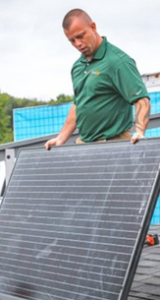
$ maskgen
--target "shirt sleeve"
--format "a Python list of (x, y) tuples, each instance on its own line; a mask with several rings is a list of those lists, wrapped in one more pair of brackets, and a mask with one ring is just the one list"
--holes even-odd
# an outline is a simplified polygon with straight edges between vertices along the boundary
[(139, 99), (145, 97), (149, 98), (149, 96), (146, 88), (145, 85), (142, 80), (141, 75), (140, 75), (134, 62), (123, 61), (116, 69), (114, 73), (112, 78), (114, 86), (118, 93), (120, 93), (123, 98), (131, 104), (135, 102)]

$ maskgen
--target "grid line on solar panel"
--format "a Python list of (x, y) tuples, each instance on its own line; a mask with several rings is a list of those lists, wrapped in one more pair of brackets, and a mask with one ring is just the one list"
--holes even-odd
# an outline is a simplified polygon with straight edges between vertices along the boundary
[[(53, 243), (53, 237), (37, 236), (32, 235), (25, 235), (24, 233), (23, 237), (23, 241), (22, 239), (18, 239), (18, 237), (13, 239), (9, 236), (9, 238), (1, 236), (1, 241), (9, 241), (22, 242), (22, 243), (26, 242), (25, 237), (27, 236), (28, 238), (27, 242), (31, 244), (34, 244), (35, 242), (35, 237), (39, 238), (41, 241), (42, 237), (43, 237), (43, 242), (37, 240), (36, 244), (43, 245), (48, 245), (48, 243)], [(122, 238), (118, 237), (120, 242), (119, 241), (119, 246), (122, 246), (126, 248), (130, 248), (135, 240), (135, 238)], [(72, 234), (68, 233), (65, 232), (64, 234), (66, 237), (66, 239), (61, 237), (62, 238), (55, 237), (57, 243), (58, 242), (65, 241), (77, 243), (75, 242), (81, 242), (81, 240), (71, 239), (72, 238), (67, 238), (67, 233), (70, 237)], [(107, 244), (109, 247), (110, 245), (114, 246), (116, 241), (117, 237), (111, 237), (110, 235), (108, 236), (101, 236), (101, 238), (110, 238), (110, 243), (102, 242), (98, 241), (98, 244), (104, 246)], [(97, 244), (97, 240), (95, 241), (86, 241), (84, 238), (85, 236), (88, 237), (92, 237), (92, 235), (82, 235), (80, 236), (83, 237), (83, 243), (89, 244), (87, 243), (93, 244)], [(130, 242), (128, 241), (132, 242), (131, 245), (125, 245), (126, 241)], [(94, 235), (94, 238), (99, 237), (98, 235)], [(76, 233), (76, 237), (78, 237), (79, 234)], [(19, 234), (20, 237), (23, 235)], [(75, 233), (73, 233), (74, 237), (75, 235)], [(56, 232), (57, 234), (59, 233), (57, 232)], [(15, 235), (18, 236), (18, 234)], [(33, 242), (32, 240), (33, 238)], [(6, 234), (7, 236), (7, 233)]]
[[(88, 173), (90, 172), (85, 172), (85, 174), (83, 173), (78, 173), (77, 176), (79, 175), (80, 176), (84, 175), (89, 176), (96, 176), (96, 177), (100, 175), (112, 175), (114, 174), (116, 176), (124, 174), (124, 175), (128, 174), (126, 175), (134, 175), (130, 172), (131, 173), (127, 172), (121, 172), (117, 170), (115, 174), (115, 172), (92, 172), (92, 174)], [(13, 175), (13, 179), (15, 177), (19, 177), (20, 180), (22, 175), (22, 177), (29, 177), (30, 175), (31, 174), (16, 175), (16, 169)], [(150, 174), (146, 173), (146, 171), (142, 172), (144, 171), (139, 171), (140, 176), (141, 174), (145, 174), (145, 176), (150, 176)], [(48, 176), (48, 174), (38, 174), (36, 173), (31, 175), (42, 176)], [(63, 176), (63, 174), (52, 174), (52, 176)], [(75, 173), (70, 173), (70, 175), (75, 175)], [(153, 179), (155, 178), (153, 177), (152, 177)]]
[[(46, 219), (46, 217), (35, 217), (34, 219), (36, 219), (39, 221), (37, 222), (33, 222), (32, 219), (33, 221), (33, 217), (29, 217), (29, 219), (28, 221), (24, 220), (23, 222), (22, 217), (24, 216), (20, 216), (18, 220), (18, 216), (17, 218), (17, 224), (19, 223), (23, 223), (25, 222), (26, 224), (29, 223), (33, 225), (36, 224), (43, 224), (43, 222), (42, 221)], [(142, 220), (142, 217), (140, 216), (134, 216), (130, 215), (132, 216), (124, 216), (123, 219), (123, 224), (137, 224), (139, 220)], [(91, 222), (93, 223), (97, 222), (99, 224), (105, 224), (107, 227), (107, 223), (117, 224), (117, 221), (112, 221), (114, 214), (106, 216), (109, 218), (106, 220), (97, 220), (95, 221), (94, 219), (86, 220), (86, 224)], [(65, 221), (72, 221), (73, 219), (73, 217), (66, 217), (62, 219)], [(54, 221), (59, 220), (59, 217), (54, 217), (52, 218), (48, 218), (49, 221), (49, 219)], [(84, 219), (76, 218), (77, 221), (80, 222), (84, 223)], [(4, 221), (3, 218), (4, 215), (3, 214), (1, 219), (2, 223)], [(14, 223), (14, 221), (7, 221), (9, 222)], [(41, 223), (40, 221), (38, 220), (41, 220)], [(120, 224), (120, 219), (119, 222)], [(66, 226), (67, 228), (67, 223)], [(16, 224), (16, 221), (15, 222)]]
[[(44, 173), (50, 174), (54, 174), (50, 172), (52, 172), (56, 170), (56, 176), (57, 174), (68, 175), (73, 174), (73, 169), (75, 172), (75, 176), (77, 176), (79, 174), (85, 174), (86, 170), (88, 173), (88, 168), (82, 166), (81, 171), (82, 171), (82, 168), (85, 170), (82, 172), (78, 172), (78, 173), (76, 172), (77, 168), (74, 169), (70, 168), (63, 168), (63, 172), (62, 173), (62, 168), (52, 168), (51, 166), (48, 168), (30, 168), (29, 171), (32, 176), (32, 173), (36, 171), (39, 174), (40, 171), (44, 171), (40, 174), (46, 174)], [(111, 173), (116, 176), (117, 170), (118, 172), (119, 167), (119, 165), (117, 169), (117, 166), (110, 166), (106, 165), (108, 166), (103, 166), (103, 172), (101, 173), (107, 174), (107, 172)], [(124, 174), (129, 173), (129, 172), (132, 173), (135, 171), (135, 167), (134, 165), (131, 165), (123, 167), (123, 170)], [(146, 174), (148, 170), (148, 166), (146, 165), (140, 165), (142, 174), (144, 172), (146, 172)], [(21, 169), (16, 169), (14, 174), (18, 173), (20, 175), (27, 172), (23, 170), (23, 168)], [(96, 167), (92, 167), (92, 173), (98, 172), (99, 168), (95, 166)], [(156, 163), (154, 166), (156, 170)], [(137, 173), (139, 169), (140, 168), (138, 168)], [(79, 169), (77, 170), (79, 171)], [(27, 171), (28, 173), (28, 170)]]
[(93, 185), (100, 186), (111, 186), (112, 183), (114, 187), (115, 186), (120, 186), (124, 187), (125, 180), (127, 184), (132, 186), (141, 183), (144, 185), (148, 184), (151, 186), (154, 181), (154, 178), (151, 176), (147, 178), (143, 178), (139, 179), (133, 178), (128, 179), (124, 178), (118, 179), (120, 178), (114, 178), (112, 179), (107, 177), (106, 179), (101, 180), (101, 178), (100, 178), (97, 180), (92, 180), (92, 178), (86, 178), (86, 179), (82, 180), (81, 178), (78, 178), (78, 180), (72, 180), (72, 177), (67, 180), (65, 184), (63, 179), (60, 179), (54, 180), (54, 177), (52, 180), (48, 179), (49, 178), (44, 175), (41, 176), (43, 176), (42, 179), (33, 180), (35, 175), (34, 175), (32, 180), (28, 180), (25, 178), (18, 179), (14, 177), (12, 182), (8, 185), (10, 186), (14, 185), (15, 187), (21, 185), (22, 183), (24, 187), (26, 183), (27, 184), (39, 184), (43, 183), (47, 185), (45, 186), (49, 186), (52, 184), (56, 185), (64, 185), (64, 186), (72, 184), (73, 186), (76, 185), (78, 186), (78, 184), (82, 185), (86, 185), (92, 186), (85, 181), (88, 179), (89, 182), (94, 182), (93, 183)]
[[(105, 224), (106, 226), (108, 222), (109, 224), (110, 225), (117, 224), (117, 221), (112, 221), (114, 220), (110, 221), (102, 221), (102, 220), (98, 222), (98, 225)], [(30, 221), (26, 222), (28, 221), (24, 222), (27, 224), (35, 225), (39, 226), (37, 225), (42, 225), (42, 223), (44, 227), (46, 226), (47, 228), (48, 224), (46, 224), (39, 222), (28, 222)], [(128, 224), (135, 225), (139, 224), (139, 222), (123, 221), (122, 225), (126, 225)], [(18, 226), (21, 222), (23, 224), (22, 220), (13, 221), (7, 220), (7, 224), (5, 223), (7, 225), (9, 223), (17, 223)], [(91, 223), (92, 228), (93, 227), (92, 224), (93, 226), (93, 221), (91, 220), (87, 220), (88, 223)], [(66, 218), (63, 220), (68, 221), (73, 220), (70, 218)], [(82, 219), (78, 219), (77, 221), (83, 221)], [(4, 222), (6, 221), (4, 220), (0, 220), (3, 222)], [(68, 227), (68, 225), (64, 225), (67, 227)], [(51, 227), (54, 225), (50, 225)], [(58, 217), (57, 220), (59, 219)], [(54, 219), (55, 221), (55, 218)]]
[[(109, 166), (110, 162), (113, 166), (114, 161), (115, 163), (115, 159), (113, 156), (113, 159), (104, 158), (102, 159), (99, 158), (99, 159), (94, 158), (89, 160), (84, 160), (86, 159), (79, 160), (77, 159), (72, 161), (68, 160), (62, 160), (62, 158), (58, 161), (52, 161), (52, 164), (51, 161), (49, 159), (44, 162), (39, 162), (39, 164), (47, 166), (48, 164), (51, 165), (51, 164), (58, 165), (62, 165), (67, 164), (70, 166), (71, 162), (72, 164), (73, 162), (76, 167), (79, 163), (84, 163), (84, 161), (86, 165), (92, 165), (95, 159), (100, 167), (102, 162), (103, 166), (106, 162)], [(134, 164), (139, 162), (140, 158), (138, 157), (132, 157), (132, 156), (129, 158), (119, 158), (117, 157), (116, 161), (118, 161), (117, 165), (121, 165), (121, 163), (119, 163), (119, 161), (123, 163), (124, 162), (128, 163), (132, 161)], [(28, 166), (33, 165), (34, 160), (30, 158), (28, 161), (24, 162), (24, 160), (20, 162), (20, 160), (17, 164), (18, 168), (20, 166)], [(143, 157), (141, 158), (143, 162), (144, 161), (148, 160), (150, 163), (153, 159), (153, 156), (149, 156), (144, 158)], [(159, 155), (157, 155), (157, 157), (155, 156), (157, 160), (159, 159)], [(37, 163), (40, 159), (36, 158)], [(55, 158), (57, 157), (52, 156)]]
[[(88, 181), (90, 182), (90, 181), (95, 183), (96, 182), (108, 182), (112, 181), (112, 185), (115, 182), (123, 182), (127, 184), (127, 182), (134, 182), (136, 181), (137, 183), (147, 181), (147, 183), (149, 179), (148, 178), (138, 179), (132, 178), (125, 180), (121, 178), (121, 179), (114, 178), (112, 179), (105, 178), (99, 179), (90, 179), (90, 177)], [(65, 182), (68, 184), (68, 182), (70, 183), (75, 182), (79, 183), (79, 178), (78, 180), (73, 178), (74, 179), (48, 179), (48, 177), (45, 181), (45, 179), (34, 179), (34, 182), (57, 182), (55, 183), (60, 182), (66, 183)], [(33, 183), (33, 179), (23, 180), (23, 177), (21, 177), (20, 180), (20, 182)], [(17, 182), (17, 177), (15, 180), (13, 175), (12, 183)], [(86, 179), (80, 179), (81, 182), (86, 182)], [(151, 176), (150, 180), (154, 180), (153, 176), (152, 178)]]
[[(86, 165), (91, 165), (93, 162), (93, 167), (94, 165), (94, 161), (96, 161), (100, 167), (103, 162), (103, 166), (105, 162), (106, 163), (109, 165), (115, 166), (114, 165), (115, 161), (114, 157), (109, 159), (106, 156), (106, 159), (98, 159), (95, 157), (94, 157), (89, 160), (84, 160), (86, 159), (72, 161), (68, 160), (63, 160), (63, 157), (60, 158), (60, 160), (57, 160), (57, 157), (53, 155), (52, 160), (51, 162), (48, 158), (48, 161), (44, 162), (41, 161), (40, 158), (35, 158), (36, 162), (35, 161), (28, 158), (28, 162), (26, 159), (26, 161), (22, 160), (20, 163), (18, 160), (17, 165), (18, 169), (20, 165), (21, 166), (25, 166), (28, 165), (30, 166), (34, 161), (35, 166), (36, 164), (38, 165), (39, 164), (43, 166), (43, 165), (47, 165), (48, 167), (48, 164), (53, 165), (51, 164), (60, 165), (66, 164), (70, 165), (72, 163), (77, 166), (78, 164), (86, 162)], [(117, 163), (117, 165), (121, 165), (126, 162), (126, 166), (128, 161), (128, 163), (134, 162), (132, 163), (139, 163), (140, 159), (142, 162), (146, 162), (148, 160), (151, 164), (153, 157), (154, 156), (144, 157), (146, 158), (132, 157), (133, 156), (125, 158), (124, 157), (116, 159)], [(155, 154), (155, 156), (154, 160), (157, 162), (160, 156)], [(143, 165), (142, 163), (141, 165)]]
[[(77, 207), (75, 206), (78, 205), (74, 202), (74, 198), (73, 200), (68, 200), (69, 203), (65, 203), (65, 205), (63, 199), (59, 199), (53, 198), (49, 200), (46, 201), (49, 203), (44, 204), (38, 203), (40, 205), (38, 205), (40, 209), (44, 207), (46, 208), (49, 207), (52, 209), (52, 207), (55, 208), (63, 208), (67, 206), (69, 208)], [(24, 203), (24, 207), (30, 206), (32, 204), (33, 209), (35, 205), (36, 208), (37, 207), (37, 201), (34, 203), (31, 202), (36, 199), (32, 198), (29, 199), (24, 197), (19, 197), (18, 199), (16, 198), (15, 200), (23, 200), (27, 199), (30, 201), (26, 203)], [(95, 208), (99, 209), (103, 206), (99, 205), (96, 205), (91, 199), (87, 200), (87, 205), (82, 205), (81, 208), (86, 208), (87, 206), (92, 204), (92, 207), (97, 207)], [(22, 204), (21, 203), (17, 201), (15, 204), (14, 202), (14, 198), (7, 198), (13, 200), (13, 202), (12, 202), (8, 204), (8, 203), (4, 205), (5, 209), (7, 209), (7, 207), (12, 207), (14, 210), (13, 205), (16, 207)], [(107, 202), (107, 206), (104, 207), (110, 207), (112, 203), (113, 207), (114, 207), (114, 203), (116, 206), (116, 208), (119, 208), (118, 206), (121, 199), (119, 200), (112, 200), (114, 201), (108, 200)], [(139, 206), (140, 201), (136, 200), (134, 201), (129, 204), (133, 205), (137, 203)], [(127, 201), (125, 201), (122, 208), (122, 206), (121, 205), (120, 209), (127, 208), (129, 207), (124, 205), (125, 203), (126, 205)], [(53, 200), (55, 201), (62, 202), (62, 205), (61, 203), (57, 204), (53, 204)], [(98, 204), (104, 204), (104, 200), (100, 200)], [(42, 198), (38, 201), (42, 201), (47, 200), (44, 198)], [(133, 206), (133, 210), (135, 208), (136, 210), (135, 206)], [(84, 203), (84, 200), (83, 201)], [(3, 209), (4, 211), (4, 208)]]
[[(48, 198), (48, 199), (42, 197), (37, 199), (36, 198), (25, 196), (27, 197), (15, 197), (17, 198), (11, 197), (7, 197), (7, 199), (12, 200), (15, 206), (18, 204), (14, 201), (20, 200), (27, 200), (32, 202), (30, 203), (23, 203), (24, 205), (28, 205), (32, 204), (33, 206), (36, 205), (37, 207), (37, 200), (40, 202), (46, 200), (48, 204), (43, 204), (39, 203), (40, 206), (47, 206), (47, 205), (52, 207), (53, 206), (62, 206), (61, 204), (53, 204), (53, 199), (55, 201), (56, 201), (64, 203), (64, 199), (66, 202), (66, 204), (63, 204), (63, 207), (67, 204), (67, 206), (72, 207), (74, 206), (76, 198), (71, 199), (69, 198), (56, 198), (52, 196), (52, 198)], [(85, 201), (86, 205), (85, 205), (86, 207), (88, 203), (90, 205), (92, 202), (94, 207), (96, 204), (96, 199), (89, 199), (88, 197), (86, 198), (81, 199), (81, 203)], [(113, 205), (115, 202), (115, 204), (119, 203), (120, 200), (121, 202), (121, 198), (118, 199), (108, 198), (107, 199), (108, 204), (111, 200)], [(130, 194), (134, 197), (131, 201), (131, 204), (138, 203), (138, 204), (141, 203), (140, 199), (140, 197), (138, 201), (135, 196), (136, 195)], [(106, 199), (106, 198), (102, 199), (98, 199), (98, 204), (102, 202), (102, 205)], [(8, 206), (12, 205), (12, 203), (10, 200), (10, 203), (4, 203), (5, 207)], [(128, 200), (124, 200), (124, 203), (128, 203)], [(34, 204), (32, 200), (36, 200), (36, 202)], [(74, 203), (72, 205), (68, 204), (68, 202), (70, 203)], [(108, 196), (110, 196), (109, 194)], [(87, 200), (87, 204), (86, 202)], [(51, 201), (52, 203), (50, 203)]]
[[(87, 241), (89, 242), (82, 240), (83, 241), (69, 239), (57, 238), (56, 239), (58, 243), (57, 246), (55, 243), (54, 247), (56, 248), (61, 247), (67, 247), (79, 249), (88, 249), (87, 246), (89, 244), (94, 247), (95, 245), (98, 247), (94, 248), (93, 247), (93, 251), (98, 249), (98, 251), (104, 251), (108, 252), (108, 248), (111, 252), (111, 249), (113, 249), (113, 253), (116, 249), (117, 245), (113, 243), (103, 243), (99, 241), (97, 246), (97, 241), (93, 242), (94, 241)], [(32, 245), (48, 246), (48, 243), (42, 242), (37, 242), (36, 245), (34, 241), (26, 241), (19, 239), (19, 240), (15, 238), (14, 241), (15, 242), (21, 242), (21, 243), (24, 247), (21, 248), (26, 249), (30, 249)], [(129, 252), (133, 247), (133, 245), (119, 245), (118, 249), (119, 248), (118, 252), (119, 254), (119, 250), (125, 252), (125, 250), (126, 248)], [(2, 238), (3, 244), (3, 246), (6, 246), (8, 241), (8, 239), (6, 239)], [(11, 245), (10, 247), (16, 248), (20, 248), (17, 246)], [(82, 242), (83, 242), (83, 245), (85, 246), (82, 246)], [(11, 238), (10, 241), (13, 241)], [(107, 245), (107, 251), (106, 248), (105, 248)], [(104, 250), (101, 248), (104, 247)], [(69, 243), (68, 244), (68, 245), (65, 244)], [(52, 240), (53, 242), (53, 237)], [(63, 242), (64, 244), (61, 243)], [(25, 246), (26, 244), (26, 248)]]
[[(114, 263), (118, 263), (126, 265), (128, 264), (129, 255), (126, 253), (118, 253), (118, 258), (117, 260), (117, 255), (114, 254), (116, 253), (110, 253), (111, 255), (109, 259), (108, 257), (108, 253), (104, 253), (106, 254), (106, 257), (102, 257), (96, 256), (95, 255), (94, 251), (91, 256), (88, 259), (87, 257), (87, 261), (90, 260), (91, 260), (93, 264), (93, 257), (97, 264), (102, 261), (103, 262), (104, 262), (104, 258), (107, 263), (109, 263), (111, 262), (111, 258)], [(85, 265), (87, 265), (86, 260), (86, 255), (84, 255), (77, 253), (70, 253), (70, 258), (72, 258), (72, 261), (74, 264), (82, 261), (82, 259), (85, 259)], [(17, 256), (19, 261), (20, 256), (21, 257), (22, 257), (24, 262), (24, 257), (26, 257), (34, 259), (32, 254), (24, 253), (14, 253), (13, 251), (12, 255), (15, 256)], [(68, 254), (64, 253), (60, 253), (55, 251), (54, 250), (52, 254), (55, 256), (60, 254), (61, 257), (57, 261), (61, 261), (62, 263), (63, 259), (61, 258), (68, 258)], [(51, 257), (46, 257), (46, 262), (49, 261), (55, 261), (57, 260), (55, 258)], [(2, 251), (1, 249), (0, 253), (6, 254), (6, 251)], [(125, 260), (121, 260), (124, 259), (125, 257)], [(78, 262), (77, 260), (78, 257)], [(4, 258), (4, 255), (3, 256)], [(94, 264), (93, 265), (94, 267)]]
[[(120, 248), (119, 246), (117, 251), (116, 247), (109, 247), (112, 248), (108, 250), (104, 249), (96, 249), (99, 247), (95, 248), (91, 249), (93, 250), (90, 250), (94, 252), (98, 250), (100, 252), (98, 253), (104, 254), (102, 253), (110, 254), (108, 253), (117, 254), (124, 254), (122, 255), (127, 256), (132, 253), (128, 250), (132, 250), (133, 247), (127, 247), (128, 251), (128, 252), (126, 255), (125, 252), (121, 250), (124, 249), (123, 250), (125, 249), (121, 246)], [(61, 244), (60, 246), (62, 250), (63, 248), (67, 250), (67, 248), (71, 250), (73, 249), (74, 250), (76, 249), (81, 250), (88, 251), (88, 248), (84, 247), (79, 247), (68, 245), (70, 246), (63, 245)], [(37, 250), (32, 249), (28, 247), (23, 247), (19, 248), (18, 246), (11, 245), (10, 248), (13, 249), (21, 249), (22, 251), (24, 250), (28, 250), (32, 252), (32, 253), (36, 251)], [(2, 245), (2, 247), (8, 246), (6, 245)], [(122, 249), (120, 249), (121, 247)]]
[[(130, 211), (130, 209), (123, 207), (124, 208), (120, 207), (117, 206), (116, 208), (112, 208), (112, 212), (110, 208), (110, 213), (106, 214), (108, 215), (112, 215), (116, 216), (117, 214), (118, 213), (113, 213), (117, 211), (120, 213), (118, 215), (127, 211), (127, 210)], [(17, 207), (15, 210), (12, 206), (12, 212), (17, 212), (16, 215), (17, 216), (21, 215), (22, 216), (23, 216), (23, 213), (28, 213), (28, 210), (26, 209), (21, 208), (17, 209)], [(51, 209), (50, 209), (49, 213), (48, 210), (42, 209), (44, 210), (36, 209), (36, 212), (39, 213), (43, 213), (44, 217), (46, 213), (48, 213), (52, 214), (53, 212), (56, 213), (60, 213), (59, 210)], [(3, 208), (2, 216), (6, 215), (7, 216), (12, 215), (9, 208), (5, 208), (4, 210)], [(90, 217), (91, 213), (89, 212), (80, 212), (80, 211), (75, 214), (78, 214), (89, 215)], [(140, 209), (138, 208), (133, 207), (132, 210), (133, 211), (137, 211), (138, 213)], [(98, 212), (94, 212), (94, 215), (100, 215), (100, 213)], [(132, 216), (132, 214), (126, 213), (127, 217), (130, 216)], [(101, 213), (101, 216), (106, 215), (105, 211), (104, 213)], [(106, 209), (108, 209), (111, 207), (109, 206), (105, 206)], [(101, 209), (100, 207), (96, 207), (96, 209)], [(70, 214), (71, 213), (75, 211), (70, 210)], [(82, 209), (87, 207), (85, 206), (80, 208), (82, 208)], [(21, 214), (20, 213), (20, 212), (24, 212)], [(70, 206), (70, 207), (74, 208), (71, 206)], [(63, 205), (62, 207), (64, 208)], [(31, 211), (31, 208), (30, 209)], [(142, 211), (142, 208), (141, 209)]]
[[(63, 232), (64, 228), (63, 230), (64, 226), (62, 225), (58, 225), (58, 229), (60, 227), (62, 227), (62, 230), (60, 231), (52, 229), (53, 230), (36, 229), (30, 228), (30, 231), (36, 231), (38, 234), (38, 230), (40, 233), (44, 232), (44, 233), (48, 232), (48, 234), (51, 233), (55, 233), (53, 232), (59, 233)], [(119, 239), (123, 239), (123, 237), (119, 236), (118, 235), (118, 233), (120, 233), (120, 234), (125, 231), (120, 229), (117, 228), (117, 229), (112, 230), (112, 237), (116, 238), (117, 237), (119, 237)], [(17, 235), (21, 233), (17, 233), (17, 228), (15, 227), (7, 226), (6, 229), (6, 234), (13, 233), (15, 233), (13, 232), (8, 232), (7, 229), (15, 229), (15, 232), (17, 234)], [(108, 229), (98, 228), (97, 230), (97, 227), (92, 227), (92, 230), (95, 230), (95, 228), (98, 232), (103, 230), (103, 233), (108, 232)], [(136, 231), (132, 230), (127, 230), (125, 235), (133, 233), (132, 234), (136, 233)], [(79, 229), (83, 229), (87, 227), (82, 226), (76, 226), (75, 230)], [(81, 235), (81, 234), (85, 236), (86, 235), (90, 235), (86, 233), (82, 233), (76, 232), (77, 235)], [(67, 228), (69, 228), (73, 229), (73, 226), (69, 225), (71, 226), (67, 226)], [(23, 228), (19, 228), (20, 232), (22, 229), (22, 231), (25, 229)], [(70, 234), (74, 234), (74, 232), (69, 231)], [(4, 231), (0, 231), (0, 233), (4, 234)], [(104, 237), (107, 237), (107, 234), (105, 234)], [(23, 236), (25, 236), (25, 233), (23, 232)], [(27, 236), (33, 236), (28, 234), (27, 234)], [(1, 228), (4, 228), (4, 226), (1, 226)], [(114, 233), (117, 234), (117, 235), (118, 236), (114, 235)], [(102, 233), (101, 236), (102, 237), (103, 237)], [(96, 236), (96, 235), (97, 234), (93, 235)], [(27, 231), (27, 226), (26, 229)]]
[[(82, 169), (82, 168), (86, 169), (90, 166), (92, 167), (90, 168), (100, 168), (100, 165), (94, 165), (94, 163), (92, 160), (90, 165), (88, 165), (85, 166), (85, 167), (81, 165), (77, 165), (79, 164), (73, 166), (69, 164), (70, 165), (65, 166), (65, 163), (63, 163), (63, 169), (67, 168), (68, 169)], [(41, 170), (46, 169), (48, 166), (51, 169), (58, 169), (62, 170), (62, 166), (58, 167), (59, 166), (51, 166), (51, 163), (45, 164), (45, 168), (39, 166), (42, 164), (37, 163), (37, 168)], [(135, 167), (135, 162), (131, 163), (128, 160), (128, 165), (125, 159), (125, 163), (121, 162), (123, 163), (119, 164), (114, 160), (114, 163), (116, 166), (118, 168), (123, 166), (123, 168), (127, 168), (129, 163), (130, 163), (130, 167), (131, 166)], [(30, 170), (34, 169), (35, 171), (35, 167), (30, 167), (30, 165), (33, 166), (33, 163), (30, 164), (28, 163), (24, 164), (21, 164), (17, 165), (17, 170), (23, 170), (23, 168), (18, 167), (21, 166), (25, 166), (26, 168), (26, 169)], [(150, 162), (148, 160), (147, 165), (150, 166), (156, 166), (157, 168), (157, 163), (158, 161), (159, 163), (159, 158), (157, 158), (157, 162), (154, 162), (153, 161), (153, 157)], [(109, 168), (107, 167), (112, 167), (114, 166), (113, 163), (109, 164), (108, 162), (106, 167), (104, 164), (102, 166), (107, 169)], [(139, 162), (138, 167), (145, 166), (146, 166), (146, 163), (140, 163)], [(84, 160), (83, 163), (85, 163)]]
[[(44, 191), (43, 186), (42, 189), (35, 191), (36, 190), (32, 190), (32, 194), (36, 194), (36, 196), (38, 192), (40, 194), (38, 195), (45, 194), (49, 194), (49, 195), (54, 193), (55, 194), (59, 194), (59, 191), (62, 194), (72, 194), (76, 195), (78, 194), (83, 195), (84, 193), (84, 191), (63, 191), (61, 190), (57, 191), (53, 190), (49, 191)], [(85, 194), (88, 195), (106, 195), (106, 191), (92, 192), (86, 192), (85, 190)], [(127, 192), (122, 191), (118, 191), (116, 192), (112, 192), (112, 195), (119, 195), (121, 192), (124, 195), (132, 195), (132, 192), (127, 191)], [(137, 191), (134, 193), (134, 197), (136, 195), (149, 195), (149, 192), (144, 192), (143, 190), (141, 191)], [(19, 191), (18, 189), (15, 194), (26, 194), (27, 190)], [(9, 188), (8, 193), (14, 196), (14, 192)]]

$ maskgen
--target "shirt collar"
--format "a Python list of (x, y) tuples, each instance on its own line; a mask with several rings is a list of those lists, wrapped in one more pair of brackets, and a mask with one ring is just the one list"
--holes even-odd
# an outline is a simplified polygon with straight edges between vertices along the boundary
[[(103, 37), (103, 41), (102, 42), (98, 48), (95, 54), (91, 60), (91, 61), (94, 60), (99, 60), (103, 58), (104, 54), (105, 54), (107, 49), (106, 44), (107, 46), (107, 41), (106, 37)], [(82, 61), (80, 62), (84, 62), (88, 61), (85, 57), (84, 58), (82, 54), (80, 60)]]

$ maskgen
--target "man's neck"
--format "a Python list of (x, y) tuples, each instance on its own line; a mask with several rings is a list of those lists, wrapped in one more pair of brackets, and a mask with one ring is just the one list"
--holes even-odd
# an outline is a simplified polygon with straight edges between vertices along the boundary
[(102, 37), (98, 35), (98, 40), (96, 49), (93, 55), (91, 56), (86, 57), (87, 60), (90, 61), (91, 61), (97, 50), (100, 46), (103, 40), (103, 38)]

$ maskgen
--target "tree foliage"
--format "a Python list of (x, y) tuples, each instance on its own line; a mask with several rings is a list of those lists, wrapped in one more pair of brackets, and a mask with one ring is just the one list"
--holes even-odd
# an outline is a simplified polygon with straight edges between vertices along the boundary
[(50, 105), (61, 104), (62, 104), (73, 101), (73, 96), (69, 96), (64, 94), (59, 94), (61, 95), (57, 96), (56, 100), (52, 99), (50, 100), (48, 104)]
[(9, 125), (10, 123), (10, 116), (5, 114), (5, 100), (1, 100), (0, 98), (0, 142), (3, 143), (7, 135), (8, 137), (12, 132), (12, 131)]
[(67, 95), (61, 94), (55, 99), (51, 99), (47, 101), (43, 101), (35, 99), (17, 98), (14, 97), (6, 93), (1, 93), (0, 91), (0, 144), (1, 144), (13, 141), (13, 109), (20, 108), (37, 106), (46, 105), (54, 105), (61, 104), (73, 101), (73, 97)]

